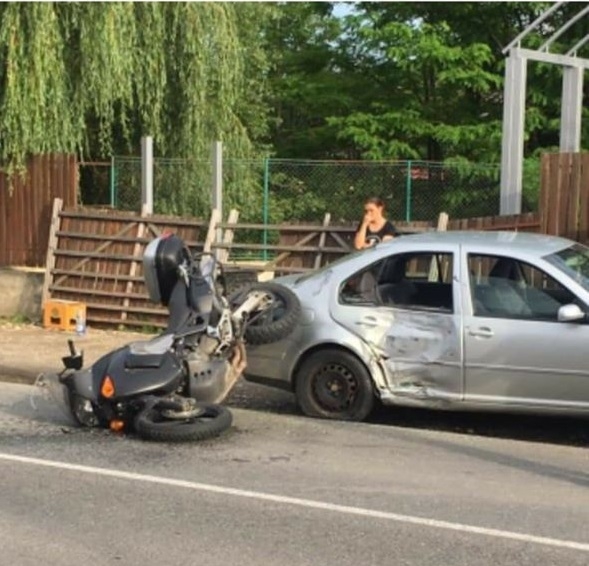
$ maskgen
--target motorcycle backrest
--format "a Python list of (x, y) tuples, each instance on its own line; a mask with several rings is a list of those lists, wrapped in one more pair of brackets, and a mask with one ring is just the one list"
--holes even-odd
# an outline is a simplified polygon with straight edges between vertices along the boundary
[(185, 245), (182, 239), (173, 234), (166, 234), (155, 239), (147, 245), (143, 256), (144, 278), (150, 298), (153, 302), (168, 305), (174, 287), (178, 279), (178, 267), (188, 259)]

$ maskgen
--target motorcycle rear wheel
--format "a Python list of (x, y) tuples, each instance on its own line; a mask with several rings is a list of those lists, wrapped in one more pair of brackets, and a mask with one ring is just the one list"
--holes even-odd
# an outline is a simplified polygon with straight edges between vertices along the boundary
[(198, 406), (201, 410), (197, 416), (183, 419), (175, 418), (169, 419), (163, 414), (170, 409), (158, 406), (141, 411), (134, 420), (134, 427), (139, 436), (146, 440), (169, 442), (178, 442), (201, 441), (218, 436), (232, 425), (232, 413), (224, 406), (212, 404), (199, 404)]

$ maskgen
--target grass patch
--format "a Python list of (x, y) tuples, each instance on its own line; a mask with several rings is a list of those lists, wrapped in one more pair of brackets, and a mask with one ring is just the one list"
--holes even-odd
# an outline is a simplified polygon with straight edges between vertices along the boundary
[(25, 325), (32, 324), (35, 322), (25, 315), (17, 314), (12, 316), (6, 317), (0, 317), (0, 325)]

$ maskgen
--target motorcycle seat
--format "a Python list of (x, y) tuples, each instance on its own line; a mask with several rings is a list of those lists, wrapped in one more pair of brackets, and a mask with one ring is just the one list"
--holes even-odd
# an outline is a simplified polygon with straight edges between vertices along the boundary
[(155, 369), (160, 368), (163, 362), (164, 356), (163, 354), (145, 354), (139, 355), (129, 354), (125, 359), (125, 367), (128, 369)]
[(169, 334), (163, 334), (150, 340), (133, 342), (129, 345), (130, 353), (134, 355), (162, 355), (171, 348), (174, 340), (174, 336)]
[(150, 340), (134, 342), (129, 345), (129, 351), (125, 361), (125, 367), (129, 369), (152, 368), (157, 368), (161, 367), (165, 355), (170, 349), (173, 343), (174, 336), (165, 334)]

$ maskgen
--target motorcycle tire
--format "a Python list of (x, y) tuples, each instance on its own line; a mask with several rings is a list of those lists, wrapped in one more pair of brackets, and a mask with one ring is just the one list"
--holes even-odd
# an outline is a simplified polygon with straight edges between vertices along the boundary
[(254, 284), (257, 284), (257, 272), (240, 270), (241, 271), (225, 271), (224, 275), (222, 279), (224, 284), (225, 292), (227, 296), (231, 296), (236, 292), (242, 289), (246, 286)]
[(199, 416), (185, 419), (170, 419), (163, 416), (162, 412), (163, 408), (157, 406), (142, 411), (135, 417), (134, 424), (135, 430), (140, 437), (146, 440), (169, 442), (178, 442), (201, 441), (215, 437), (231, 427), (233, 417), (231, 412), (224, 406), (212, 404), (202, 404), (198, 405), (204, 411)]
[[(261, 345), (277, 342), (285, 338), (293, 332), (300, 320), (302, 307), (297, 295), (291, 289), (276, 283), (267, 282), (247, 285), (231, 295), (229, 301), (233, 309), (237, 308), (245, 299), (250, 291), (259, 291), (267, 293), (280, 303), (281, 309), (269, 309), (269, 313), (261, 313), (259, 318), (246, 325), (244, 336), (246, 343), (253, 345)], [(268, 314), (272, 315), (270, 320)]]

